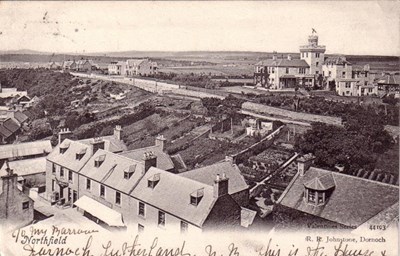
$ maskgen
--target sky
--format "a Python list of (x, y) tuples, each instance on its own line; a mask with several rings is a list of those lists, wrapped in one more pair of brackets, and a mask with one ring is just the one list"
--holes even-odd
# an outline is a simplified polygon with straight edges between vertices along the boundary
[(305, 44), (312, 27), (318, 31), (320, 44), (326, 45), (328, 53), (384, 55), (400, 56), (399, 33), (399, 21), (400, 6), (398, 1), (342, 1), (338, 2), (324, 1), (293, 1), (197, 2), (190, 1), (162, 2), (153, 1), (139, 2), (116, 1), (112, 2), (99, 2), (83, 1), (69, 2), (23, 1), (19, 2), (8, 1), (0, 3), (0, 51), (26, 49), (49, 52), (87, 53), (92, 52), (141, 51), (225, 51), (298, 52), (299, 46)]

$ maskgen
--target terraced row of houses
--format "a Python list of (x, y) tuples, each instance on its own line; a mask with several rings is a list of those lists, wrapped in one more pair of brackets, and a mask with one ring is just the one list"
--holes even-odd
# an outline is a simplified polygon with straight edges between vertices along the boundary
[(51, 62), (48, 64), (48, 68), (52, 70), (62, 70), (75, 71), (86, 72), (97, 68), (97, 66), (93, 61), (93, 60), (86, 59), (82, 59), (80, 60), (69, 60), (61, 62), (62, 63), (56, 62)]
[(111, 62), (108, 66), (108, 73), (111, 75), (134, 76), (147, 76), (152, 75), (157, 73), (157, 63), (152, 61), (148, 59), (129, 59), (125, 61), (115, 61)]
[(130, 227), (135, 227), (139, 231), (156, 228), (173, 232), (185, 232), (198, 233), (204, 230), (220, 227), (241, 227), (241, 215), (248, 203), (249, 197), (248, 187), (237, 166), (230, 161), (223, 161), (210, 166), (180, 173), (186, 167), (179, 155), (171, 156), (164, 152), (165, 139), (161, 136), (157, 137), (156, 142), (154, 146), (129, 151), (121, 139), (121, 127), (117, 126), (113, 135), (76, 141), (68, 139), (70, 131), (64, 129), (59, 135), (59, 143), (47, 157), (46, 168), (46, 198), (53, 204), (59, 207), (75, 207), (85, 216), (110, 229)]

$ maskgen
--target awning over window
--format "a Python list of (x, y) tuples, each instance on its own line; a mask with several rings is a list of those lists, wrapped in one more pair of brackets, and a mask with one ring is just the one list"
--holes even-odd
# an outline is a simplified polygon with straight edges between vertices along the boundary
[(86, 211), (92, 215), (96, 217), (110, 226), (119, 227), (125, 226), (125, 225), (122, 220), (122, 217), (120, 213), (94, 200), (86, 196), (84, 196), (80, 198), (73, 204), (82, 209)]

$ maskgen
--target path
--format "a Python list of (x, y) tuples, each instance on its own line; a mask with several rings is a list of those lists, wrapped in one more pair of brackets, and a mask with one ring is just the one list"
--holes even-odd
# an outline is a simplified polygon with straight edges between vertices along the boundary
[(250, 195), (252, 195), (253, 191), (259, 186), (263, 184), (265, 184), (265, 182), (269, 180), (275, 175), (279, 172), (283, 170), (296, 159), (299, 155), (300, 154), (296, 153), (290, 158), (274, 171), (262, 180), (260, 182), (256, 182), (256, 185), (251, 189), (250, 190)]

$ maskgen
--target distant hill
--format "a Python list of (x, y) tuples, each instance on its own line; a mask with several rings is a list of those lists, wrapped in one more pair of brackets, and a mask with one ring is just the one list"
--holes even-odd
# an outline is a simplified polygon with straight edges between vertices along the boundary
[[(184, 51), (180, 52), (158, 51), (134, 51), (112, 52), (105, 52), (78, 54), (71, 53), (67, 54), (39, 52), (25, 49), (16, 51), (0, 51), (0, 62), (37, 62), (42, 63), (54, 61), (59, 62), (72, 59), (77, 60), (85, 58), (91, 59), (98, 63), (109, 63), (114, 60), (125, 60), (129, 58), (150, 58), (165, 66), (172, 61), (182, 62), (181, 65), (191, 65), (191, 62), (198, 65), (207, 64), (218, 64), (235, 63), (245, 65), (252, 65), (260, 60), (272, 58), (273, 52), (257, 52), (235, 51)], [(383, 71), (395, 71), (399, 70), (400, 58), (397, 56), (354, 55), (345, 55), (352, 64), (358, 66), (362, 66), (366, 64), (370, 64), (372, 70)], [(300, 58), (299, 53), (282, 53), (277, 53), (279, 58), (286, 58), (288, 54), (291, 54), (293, 58)], [(342, 55), (340, 54), (327, 54), (326, 57)]]

